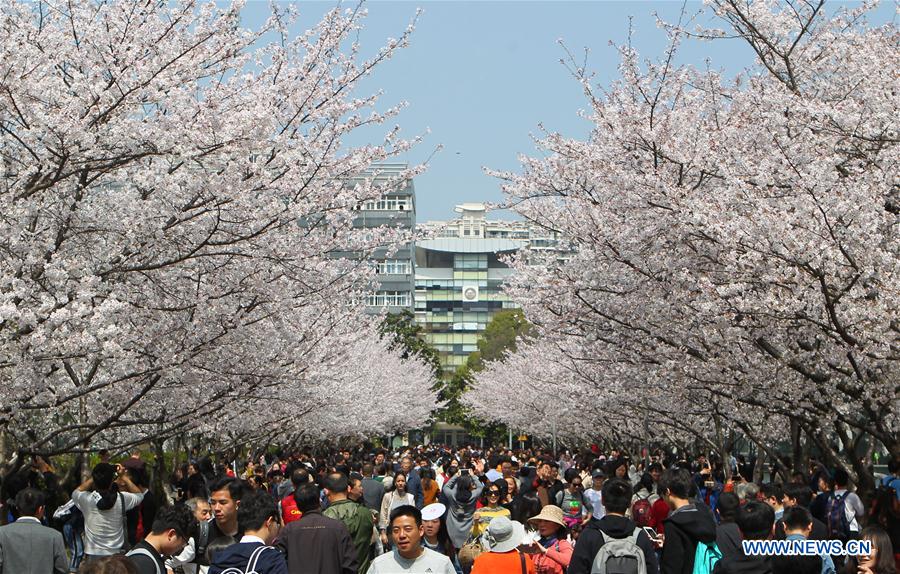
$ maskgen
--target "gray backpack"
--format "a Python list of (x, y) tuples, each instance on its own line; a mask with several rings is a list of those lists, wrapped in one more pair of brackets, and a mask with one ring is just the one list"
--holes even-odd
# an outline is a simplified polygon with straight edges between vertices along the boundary
[(157, 574), (163, 574), (160, 570), (156, 557), (154, 557), (152, 553), (146, 549), (138, 547), (130, 550), (124, 555), (127, 557), (132, 557), (138, 555), (145, 556), (150, 559), (153, 564)]
[(632, 534), (628, 538), (618, 539), (610, 537), (605, 533), (601, 531), (604, 543), (594, 558), (590, 574), (648, 574), (643, 550), (638, 546), (637, 542), (641, 529), (636, 527)]

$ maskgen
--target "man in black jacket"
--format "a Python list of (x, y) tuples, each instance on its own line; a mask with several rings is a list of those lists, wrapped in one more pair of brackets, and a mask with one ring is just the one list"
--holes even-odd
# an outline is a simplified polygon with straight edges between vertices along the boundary
[(684, 469), (669, 469), (662, 474), (659, 483), (659, 492), (664, 498), (672, 511), (668, 518), (664, 520), (664, 541), (660, 563), (660, 573), (665, 574), (691, 574), (694, 566), (694, 559), (698, 544), (713, 544), (716, 540), (716, 524), (712, 513), (709, 508), (701, 504), (695, 504), (690, 501), (694, 484), (690, 473)]
[(329, 573), (338, 574), (356, 574), (358, 570), (357, 554), (350, 535), (345, 525), (339, 520), (323, 516), (320, 505), (318, 487), (312, 482), (300, 486), (294, 493), (298, 509), (302, 514), (301, 518), (285, 526), (274, 545), (286, 554), (289, 574)]
[[(617, 477), (604, 482), (602, 489), (602, 503), (606, 512), (601, 520), (591, 519), (580, 535), (567, 570), (567, 574), (590, 574), (594, 560), (604, 543), (604, 534), (609, 538), (622, 539), (632, 536), (637, 527), (632, 520), (625, 517), (625, 513), (630, 504), (633, 489), (629, 481)], [(658, 574), (658, 564), (651, 539), (643, 530), (638, 529), (637, 545), (643, 553), (648, 574)]]

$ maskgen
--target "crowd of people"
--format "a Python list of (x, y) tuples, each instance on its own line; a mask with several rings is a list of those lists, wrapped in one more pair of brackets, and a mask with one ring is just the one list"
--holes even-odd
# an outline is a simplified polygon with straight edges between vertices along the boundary
[[(753, 465), (744, 460), (719, 461), (702, 456), (686, 461), (659, 453), (632, 460), (622, 452), (593, 449), (560, 458), (540, 449), (454, 448), (431, 445), (393, 451), (365, 447), (314, 453), (305, 451), (257, 456), (241, 468), (202, 457), (176, 469), (160, 492), (151, 492), (148, 467), (139, 453), (114, 463), (105, 452), (87, 480), (66, 494), (53, 468), (42, 460), (5, 482), (7, 525), (0, 527), (0, 574), (240, 574), (592, 574), (597, 573), (642, 574), (749, 573), (770, 574), (895, 574), (900, 558), (900, 463), (892, 460), (870, 504), (855, 493), (846, 471), (812, 464), (808, 473), (795, 472), (787, 483), (774, 476), (760, 485), (750, 481)], [(745, 552), (744, 542), (770, 540), (864, 540), (872, 544), (866, 555), (756, 555)]]

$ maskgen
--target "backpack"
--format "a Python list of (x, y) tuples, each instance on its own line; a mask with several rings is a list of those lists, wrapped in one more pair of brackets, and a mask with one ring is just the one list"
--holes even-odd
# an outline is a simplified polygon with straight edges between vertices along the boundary
[(651, 512), (652, 506), (649, 500), (649, 496), (646, 498), (641, 498), (632, 505), (632, 518), (636, 525), (640, 527), (651, 526), (651, 519), (652, 517)]
[(283, 524), (285, 525), (289, 523), (300, 519), (302, 515), (298, 508), (293, 494), (290, 494), (281, 499), (281, 507)]
[(126, 557), (130, 557), (138, 555), (145, 556), (149, 558), (153, 564), (156, 572), (156, 574), (165, 574), (160, 570), (158, 562), (156, 558), (150, 551), (145, 548), (139, 548), (130, 549), (125, 555)]
[(260, 574), (256, 569), (258, 561), (260, 556), (266, 549), (275, 549), (270, 546), (260, 546), (260, 547), (255, 548), (249, 559), (246, 568), (242, 570), (235, 567), (230, 567), (221, 571), (221, 574)]
[(837, 495), (832, 492), (828, 499), (827, 508), (827, 526), (829, 538), (833, 539), (845, 541), (849, 539), (849, 523), (847, 519), (845, 504), (849, 492), (846, 492), (842, 495)]
[(591, 569), (591, 574), (648, 574), (643, 550), (636, 543), (642, 530), (636, 527), (633, 532), (628, 538), (618, 539), (610, 537), (604, 532), (600, 530), (604, 542), (594, 559)]
[(722, 554), (715, 542), (708, 543), (698, 542), (694, 558), (694, 564), (692, 574), (711, 574), (716, 563), (722, 559)]
[(210, 540), (210, 525), (209, 521), (201, 521), (199, 525), (197, 538), (195, 542), (195, 554), (193, 562), (198, 564), (204, 559)]

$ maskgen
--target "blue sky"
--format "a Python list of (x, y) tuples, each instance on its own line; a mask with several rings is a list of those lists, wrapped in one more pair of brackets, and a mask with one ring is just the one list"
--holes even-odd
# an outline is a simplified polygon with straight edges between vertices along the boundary
[[(591, 126), (577, 114), (587, 105), (579, 85), (559, 61), (566, 54), (556, 41), (560, 39), (580, 58), (585, 47), (590, 49), (588, 68), (596, 72), (597, 83), (606, 84), (615, 77), (618, 57), (610, 41), (620, 44), (626, 40), (630, 16), (634, 33), (632, 44), (644, 58), (656, 58), (666, 49), (666, 33), (657, 27), (655, 13), (667, 21), (676, 21), (683, 5), (681, 1), (403, 1), (371, 0), (365, 4), (369, 12), (361, 38), (364, 54), (373, 55), (388, 37), (398, 37), (419, 8), (423, 10), (409, 46), (379, 68), (361, 87), (361, 92), (384, 91), (381, 109), (405, 100), (409, 105), (397, 120), (408, 138), (431, 130), (422, 143), (402, 159), (412, 163), (424, 162), (441, 143), (444, 148), (430, 159), (428, 172), (415, 180), (418, 221), (452, 218), (454, 204), (473, 201), (502, 202), (501, 182), (484, 174), (483, 167), (516, 170), (520, 154), (535, 155), (532, 134), (540, 134), (539, 123), (549, 131), (584, 139)], [(725, 40), (712, 43), (687, 40), (680, 53), (680, 62), (703, 65), (708, 57), (712, 66), (731, 75), (752, 64), (752, 51), (739, 40)], [(311, 27), (335, 2), (301, 1), (297, 31)], [(249, 1), (244, 11), (245, 23), (252, 26), (268, 14), (268, 2)], [(379, 142), (382, 130), (355, 134), (348, 144)], [(721, 25), (707, 12), (697, 22), (709, 25)], [(700, 2), (687, 2), (687, 11), (692, 14), (702, 9)], [(887, 21), (891, 16), (890, 1), (878, 9)], [(509, 218), (511, 214), (495, 213), (494, 217)]]

